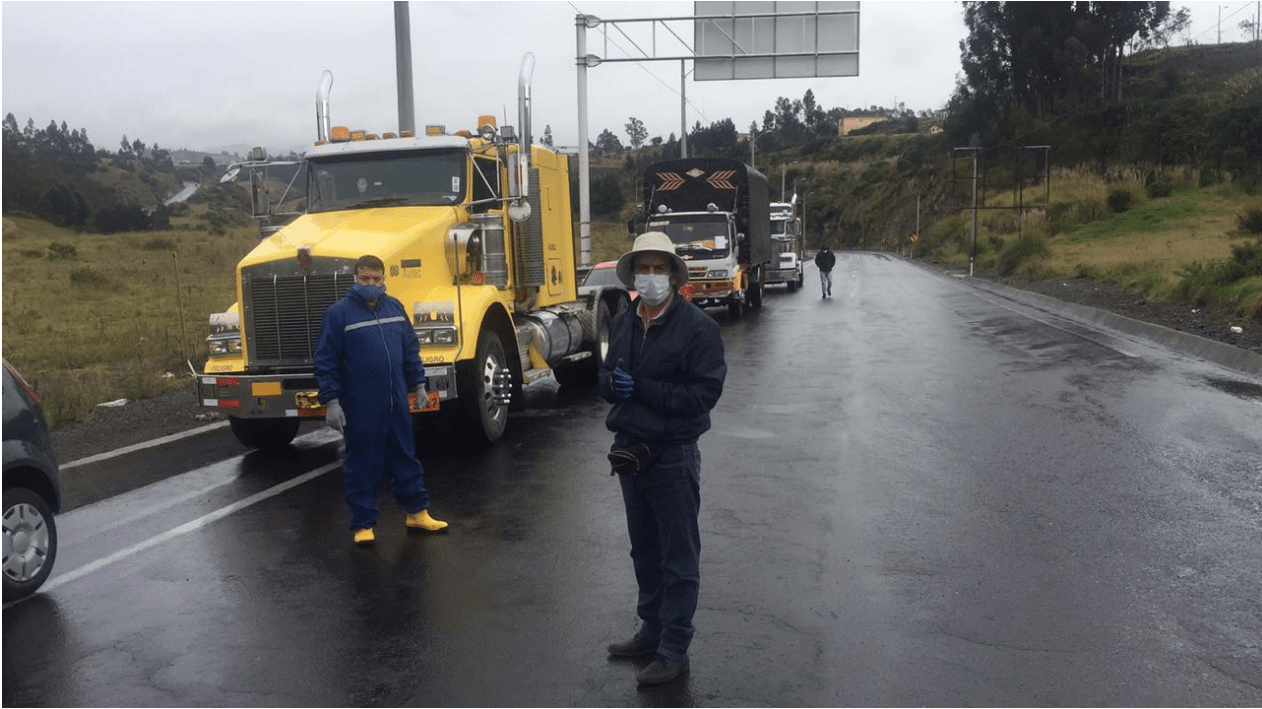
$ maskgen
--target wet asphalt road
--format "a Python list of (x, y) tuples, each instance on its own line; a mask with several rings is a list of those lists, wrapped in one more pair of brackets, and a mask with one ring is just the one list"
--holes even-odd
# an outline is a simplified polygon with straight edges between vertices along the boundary
[[(812, 268), (800, 293), (769, 292), (765, 310), (737, 322), (719, 310), (729, 366), (727, 384), (702, 445), (702, 586), (690, 675), (658, 688), (637, 689), (631, 663), (609, 659), (602, 648), (635, 632), (635, 593), (618, 489), (606, 471), (605, 405), (593, 394), (538, 385), (528, 394), (537, 408), (515, 417), (505, 440), (487, 453), (457, 455), (440, 429), (419, 434), (435, 515), (453, 523), (446, 536), (407, 536), (400, 511), (385, 497), (376, 549), (352, 549), (339, 487), (336, 434), (312, 426), (283, 457), (246, 453), (226, 442), (219, 454), (192, 440), (92, 465), (110, 496), (59, 516), (62, 548), (53, 576), (36, 598), (4, 608), (3, 702), (7, 706), (676, 706), (993, 705), (1262, 706), (1262, 383), (1256, 378), (1026, 307), (884, 255), (842, 253), (831, 299), (821, 299)], [(146, 487), (115, 495), (107, 478), (142, 475)]]

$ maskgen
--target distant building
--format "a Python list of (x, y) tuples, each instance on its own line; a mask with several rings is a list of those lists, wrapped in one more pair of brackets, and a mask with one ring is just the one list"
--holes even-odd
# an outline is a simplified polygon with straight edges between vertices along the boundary
[(937, 125), (934, 125), (929, 128), (929, 134), (939, 134), (943, 132), (943, 128)]
[(871, 117), (843, 117), (839, 126), (839, 135), (844, 136), (848, 135), (852, 132), (869, 126), (875, 123), (886, 121), (887, 117), (877, 116)]

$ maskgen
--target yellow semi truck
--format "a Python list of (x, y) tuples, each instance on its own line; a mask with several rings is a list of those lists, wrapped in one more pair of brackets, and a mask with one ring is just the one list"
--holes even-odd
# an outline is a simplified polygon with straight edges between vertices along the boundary
[[(305, 181), (305, 209), (282, 227), (264, 227), (265, 238), (236, 266), (236, 303), (210, 317), (209, 356), (198, 384), (202, 405), (226, 415), (239, 442), (250, 448), (271, 448), (290, 444), (302, 420), (324, 417), (312, 364), (324, 310), (346, 294), (354, 280), (353, 263), (362, 254), (375, 254), (386, 264), (388, 293), (410, 310), (429, 384), (429, 402), (413, 402), (413, 412), (450, 410), (477, 442), (492, 444), (504, 434), (509, 412), (524, 408), (523, 386), (552, 374), (562, 385), (591, 385), (608, 345), (609, 321), (627, 302), (626, 292), (616, 288), (577, 288), (567, 156), (532, 142), (530, 130), (530, 80), (534, 57), (526, 55), (518, 85), (520, 133), (487, 115), (478, 117), (475, 131), (451, 132), (429, 125), (422, 136), (405, 131), (376, 135), (330, 124), (328, 95), (333, 80), (327, 71), (317, 93), (317, 140), (304, 156), (294, 182)], [(255, 213), (267, 220), (265, 165), (249, 164)]]

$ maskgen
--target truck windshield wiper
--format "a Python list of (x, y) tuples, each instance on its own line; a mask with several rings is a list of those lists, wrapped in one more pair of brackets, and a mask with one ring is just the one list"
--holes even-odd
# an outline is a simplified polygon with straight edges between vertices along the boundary
[(352, 208), (367, 208), (383, 206), (396, 206), (410, 203), (409, 198), (399, 197), (381, 197), (363, 200), (352, 205)]

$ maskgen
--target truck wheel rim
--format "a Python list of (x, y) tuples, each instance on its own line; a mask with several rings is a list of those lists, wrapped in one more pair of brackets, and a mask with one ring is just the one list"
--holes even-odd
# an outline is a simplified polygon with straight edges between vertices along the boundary
[(3, 572), (6, 578), (19, 582), (24, 582), (36, 577), (43, 567), (49, 551), (49, 538), (47, 525), (42, 514), (35, 507), (21, 502), (7, 510), (3, 522)]
[(506, 400), (506, 384), (499, 372), (504, 368), (493, 353), (488, 353), (483, 363), (481, 378), (483, 385), (481, 393), (484, 411), (490, 419), (497, 420), (505, 416), (506, 406), (501, 402)]

